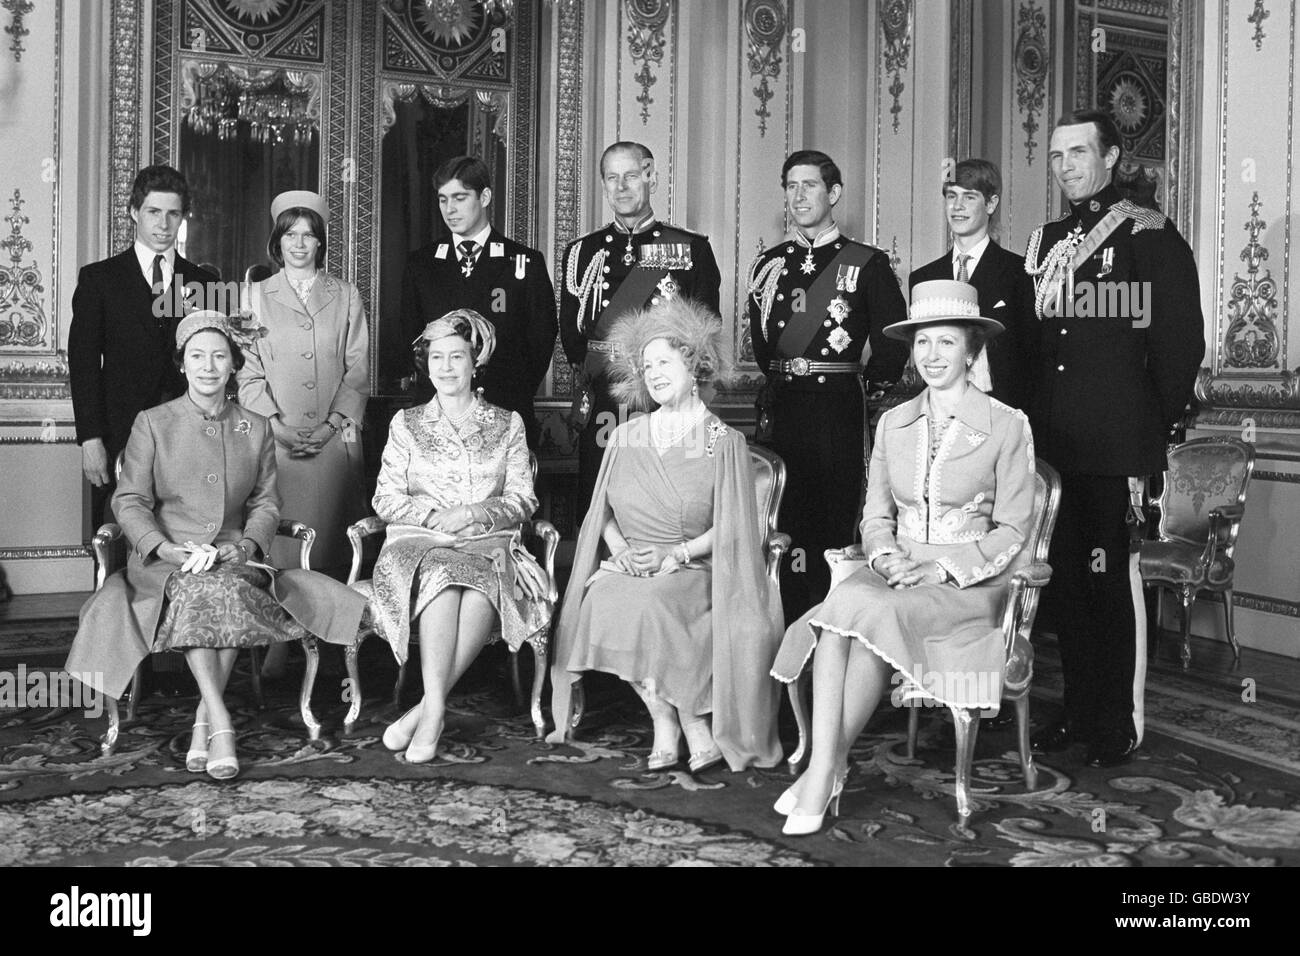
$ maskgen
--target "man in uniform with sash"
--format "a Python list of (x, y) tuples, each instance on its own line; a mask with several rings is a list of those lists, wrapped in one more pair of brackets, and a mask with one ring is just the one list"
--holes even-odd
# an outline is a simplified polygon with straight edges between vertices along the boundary
[(1052, 752), (1085, 742), (1090, 766), (1112, 766), (1126, 761), (1143, 737), (1146, 623), (1136, 551), (1145, 478), (1165, 469), (1167, 432), (1184, 413), (1205, 348), (1197, 269), (1189, 246), (1164, 215), (1122, 199), (1111, 178), (1122, 153), (1119, 133), (1111, 117), (1102, 111), (1079, 111), (1062, 116), (1051, 135), (1048, 158), (1052, 173), (1070, 203), (1064, 216), (1037, 229), (1029, 240), (1024, 268), (1035, 279), (1035, 310), (1039, 323), (1039, 362), (1028, 411), (1039, 456), (1062, 473), (1062, 501), (1049, 559), (1054, 574), (1046, 596), (1058, 629), (1064, 681), (1065, 719), (1034, 736), (1038, 752)]
[(610, 397), (607, 371), (611, 356), (605, 338), (617, 317), (677, 296), (692, 297), (718, 312), (721, 276), (707, 237), (654, 219), (650, 198), (658, 185), (652, 152), (641, 143), (615, 142), (604, 151), (600, 164), (603, 188), (615, 218), (610, 224), (573, 242), (566, 251), (560, 310), (560, 336), (566, 356), (575, 369), (574, 420), (580, 427), (577, 519), (580, 523), (590, 502), (604, 450), (601, 444), (621, 418), (617, 403)]
[[(427, 324), (456, 309), (473, 309), (493, 324), (497, 344), (486, 367), (476, 371), (475, 385), (483, 389), (485, 400), (521, 415), (530, 449), (536, 450), (540, 431), (534, 411), (534, 398), (550, 365), (557, 331), (554, 291), (543, 254), (505, 236), (491, 225), (489, 208), (493, 198), (487, 165), (480, 159), (463, 155), (445, 161), (435, 173), (434, 182), (443, 219), (452, 234), (447, 239), (415, 251), (408, 260), (403, 279), (403, 332), (406, 343), (417, 337)], [(432, 396), (432, 386), (420, 375), (416, 398), (421, 403)]]
[(761, 253), (750, 270), (746, 308), (755, 359), (769, 378), (760, 398), (758, 440), (771, 446), (787, 464), (787, 486), (782, 507), (781, 528), (792, 536), (793, 546), (782, 567), (781, 586), (786, 621), (793, 621), (826, 596), (831, 578), (822, 552), (851, 544), (859, 519), (860, 496), (869, 449), (863, 378), (873, 390), (899, 379), (907, 357), (907, 346), (883, 335), (885, 326), (907, 319), (906, 303), (885, 252), (841, 235), (832, 213), (843, 192), (841, 171), (826, 154), (811, 150), (793, 152), (781, 169), (787, 212), (795, 227), (786, 241)]

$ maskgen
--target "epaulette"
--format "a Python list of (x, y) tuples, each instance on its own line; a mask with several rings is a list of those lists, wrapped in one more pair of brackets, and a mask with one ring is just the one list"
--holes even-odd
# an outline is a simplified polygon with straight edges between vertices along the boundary
[(1131, 229), (1133, 234), (1148, 229), (1162, 230), (1168, 218), (1159, 211), (1140, 206), (1127, 199), (1116, 202), (1112, 208), (1120, 212), (1133, 221)]

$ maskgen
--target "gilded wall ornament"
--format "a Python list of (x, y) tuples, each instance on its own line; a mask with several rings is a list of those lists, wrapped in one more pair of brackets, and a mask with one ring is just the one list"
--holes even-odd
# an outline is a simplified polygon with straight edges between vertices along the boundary
[(0, 0), (0, 6), (12, 14), (12, 21), (10, 25), (5, 27), (4, 31), (12, 37), (10, 49), (14, 56), (16, 62), (21, 62), (21, 56), (25, 49), (22, 43), (22, 38), (32, 32), (24, 26), (24, 17), (33, 11), (35, 5), (29, 0)]
[(1032, 166), (1034, 151), (1039, 144), (1034, 138), (1040, 127), (1038, 117), (1044, 106), (1048, 68), (1048, 56), (1046, 38), (1046, 15), (1032, 0), (1020, 5), (1017, 11), (1016, 39), (1013, 57), (1016, 80), (1016, 96), (1018, 112), (1026, 116), (1021, 128), (1026, 132), (1026, 162)]
[[(1275, 409), (1300, 412), (1300, 369), (1291, 371), (1281, 370), (1280, 378), (1261, 381), (1252, 379), (1230, 379), (1216, 378), (1209, 368), (1201, 368), (1198, 373), (1194, 388), (1194, 394), (1199, 405), (1216, 408)], [(1206, 417), (1204, 411), (1199, 418), (1203, 421)]]
[(47, 323), (42, 304), (43, 277), (34, 258), (29, 265), (22, 265), (22, 257), (33, 250), (33, 243), (22, 234), (22, 227), (30, 222), (29, 217), (22, 214), (21, 208), (25, 201), (16, 187), (10, 200), (12, 212), (3, 219), (10, 224), (10, 233), (0, 240), (0, 245), (10, 260), (8, 265), (0, 265), (0, 347), (39, 347), (46, 344)]
[(651, 68), (651, 64), (661, 64), (664, 56), (665, 39), (664, 28), (672, 11), (672, 0), (625, 0), (625, 5), (630, 21), (627, 38), (629, 55), (634, 63), (641, 62), (641, 68), (634, 78), (642, 90), (635, 100), (642, 105), (640, 115), (644, 125), (648, 125), (650, 105), (654, 102), (649, 89), (658, 81)]
[(1268, 269), (1261, 270), (1261, 264), (1269, 257), (1269, 251), (1258, 240), (1266, 225), (1259, 215), (1261, 204), (1256, 190), (1250, 203), (1251, 214), (1244, 227), (1248, 234), (1248, 240), (1239, 257), (1247, 264), (1246, 275), (1234, 274), (1227, 303), (1228, 325), (1225, 335), (1226, 365), (1241, 368), (1273, 368), (1279, 365), (1280, 345), (1275, 313), (1277, 309), (1277, 285)]
[(912, 26), (912, 5), (910, 0), (887, 0), (881, 7), (881, 22), (885, 43), (883, 64), (886, 73), (893, 73), (892, 81), (888, 89), (893, 101), (890, 110), (893, 117), (892, 128), (896, 134), (900, 129), (900, 118), (902, 110), (901, 96), (905, 88), (901, 74), (906, 71), (909, 57)]
[[(555, 5), (555, 15), (558, 21), (555, 145), (555, 210), (552, 263), (563, 264), (565, 248), (578, 236), (579, 215), (578, 198), (581, 192), (582, 158), (582, 47), (584, 8), (583, 0), (559, 0)], [(552, 395), (571, 396), (574, 382), (572, 370), (557, 339), (552, 368)]]
[(1246, 18), (1248, 22), (1254, 24), (1255, 30), (1254, 34), (1252, 38), (1258, 51), (1262, 50), (1262, 42), (1266, 35), (1262, 29), (1263, 21), (1269, 17), (1269, 12), (1265, 9), (1263, 0), (1255, 0), (1254, 8), (1250, 16)]
[(782, 64), (781, 45), (786, 33), (786, 12), (784, 4), (778, 0), (747, 0), (744, 19), (748, 42), (747, 49), (749, 70), (752, 76), (760, 79), (752, 91), (760, 103), (754, 114), (759, 117), (759, 136), (765, 136), (768, 119), (772, 116), (767, 104), (775, 95), (768, 81), (779, 78)]

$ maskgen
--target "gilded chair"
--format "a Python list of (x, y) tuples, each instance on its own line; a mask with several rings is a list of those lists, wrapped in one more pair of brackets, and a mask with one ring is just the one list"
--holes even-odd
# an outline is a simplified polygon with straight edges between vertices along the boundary
[[(1060, 478), (1054, 469), (1040, 459), (1036, 467), (1034, 519), (1027, 544), (1011, 562), (1009, 586), (1001, 621), (1005, 660), (1001, 699), (1015, 703), (1019, 754), (1026, 789), (1035, 789), (1037, 781), (1029, 742), (1029, 693), (1032, 680), (1034, 654), (1030, 639), (1041, 591), (1050, 580), (1052, 571), (1046, 560), (1059, 509), (1061, 491)], [(964, 825), (971, 815), (970, 780), (981, 710), (952, 706), (956, 741), (955, 793), (959, 820)], [(810, 673), (807, 669), (787, 687), (797, 726), (800, 742), (788, 761), (792, 774), (797, 772), (807, 756), (810, 742), (809, 719), (806, 701)], [(831, 568), (833, 587), (867, 564), (860, 544), (825, 552)], [(914, 757), (924, 694), (915, 685), (902, 687), (902, 699), (909, 708), (907, 757)]]
[[(1157, 539), (1141, 542), (1139, 570), (1145, 587), (1168, 588), (1179, 597), (1182, 609), (1181, 658), (1184, 669), (1190, 666), (1190, 607), (1199, 592), (1222, 593), (1226, 633), (1236, 661), (1240, 660), (1240, 649), (1234, 633), (1233, 608), (1234, 551), (1244, 513), (1245, 499), (1256, 456), (1250, 444), (1236, 438), (1212, 437), (1192, 440), (1170, 447), (1162, 494), (1156, 504), (1159, 512)], [(1150, 651), (1154, 655), (1160, 632), (1159, 613)]]
[[(101, 589), (109, 576), (126, 565), (127, 544), (121, 527), (115, 523), (106, 523), (98, 529), (91, 542), (91, 548), (95, 563), (95, 590)], [(319, 655), (314, 635), (301, 641), (308, 661), (299, 700), (300, 711), (311, 740), (319, 739), (321, 727), (310, 709), (310, 695), (319, 663)], [(317, 532), (304, 523), (281, 518), (276, 535), (299, 540), (302, 568), (310, 569), (310, 553)], [(112, 756), (117, 745), (121, 724), (118, 700), (107, 697), (108, 727), (100, 741), (103, 756)], [(144, 689), (144, 665), (142, 661), (128, 686), (127, 721), (134, 721)], [(260, 675), (259, 648), (249, 648), (253, 694), (258, 710), (265, 706)], [(120, 479), (121, 459), (119, 455), (117, 472)]]
[[(557, 599), (555, 558), (559, 542), (559, 533), (550, 522), (540, 519), (523, 523), (524, 541), (539, 560), (548, 580), (548, 599), (554, 604)], [(388, 523), (377, 516), (370, 516), (351, 525), (346, 531), (354, 552), (347, 583), (370, 601), (373, 597), (373, 583), (369, 580), (358, 580), (363, 557), (363, 544), (366, 538), (383, 533)], [(549, 636), (549, 627), (529, 640), (534, 659), (534, 671), (530, 707), (530, 715), (539, 739), (544, 735), (544, 723), (541, 710), (541, 695), (546, 674)], [(350, 733), (360, 713), (362, 702), (360, 681), (356, 679), (356, 661), (362, 642), (375, 632), (368, 607), (362, 619), (356, 641), (345, 649), (352, 694), (351, 706), (344, 720), (345, 733)], [(392, 707), (400, 713), (400, 699), (407, 677), (408, 661), (400, 664), (392, 695)], [(511, 677), (516, 703), (522, 707), (523, 697), (517, 652), (511, 654)], [(530, 466), (535, 480), (538, 466), (536, 455), (530, 453)], [(412, 629), (410, 643), (418, 643), (418, 632)]]
[[(764, 551), (767, 573), (772, 587), (779, 591), (779, 572), (782, 559), (791, 547), (791, 536), (776, 529), (786, 483), (786, 466), (777, 454), (762, 446), (749, 445), (755, 482), (757, 510), (760, 528), (760, 538), (764, 543)], [(572, 693), (572, 711), (570, 721), (570, 732), (576, 730), (585, 711), (585, 698), (582, 679), (574, 681)]]

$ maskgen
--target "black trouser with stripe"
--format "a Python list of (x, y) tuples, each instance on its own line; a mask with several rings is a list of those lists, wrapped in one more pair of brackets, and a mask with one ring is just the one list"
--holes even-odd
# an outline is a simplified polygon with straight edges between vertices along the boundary
[(1145, 644), (1145, 611), (1139, 586), (1134, 588), (1127, 477), (1061, 473), (1062, 493), (1059, 517), (1052, 539), (1049, 560), (1054, 574), (1045, 596), (1057, 624), (1064, 679), (1065, 718), (1074, 739), (1098, 745), (1139, 739), (1146, 650), (1137, 644)]
[(781, 570), (781, 596), (787, 626), (826, 597), (830, 583), (830, 571), (823, 552), (852, 545), (861, 516), (861, 493), (865, 469), (864, 459), (863, 396), (855, 382), (845, 390), (798, 391), (776, 384), (772, 413), (772, 448), (786, 464), (787, 483), (776, 527), (792, 537), (791, 551), (783, 560)]

